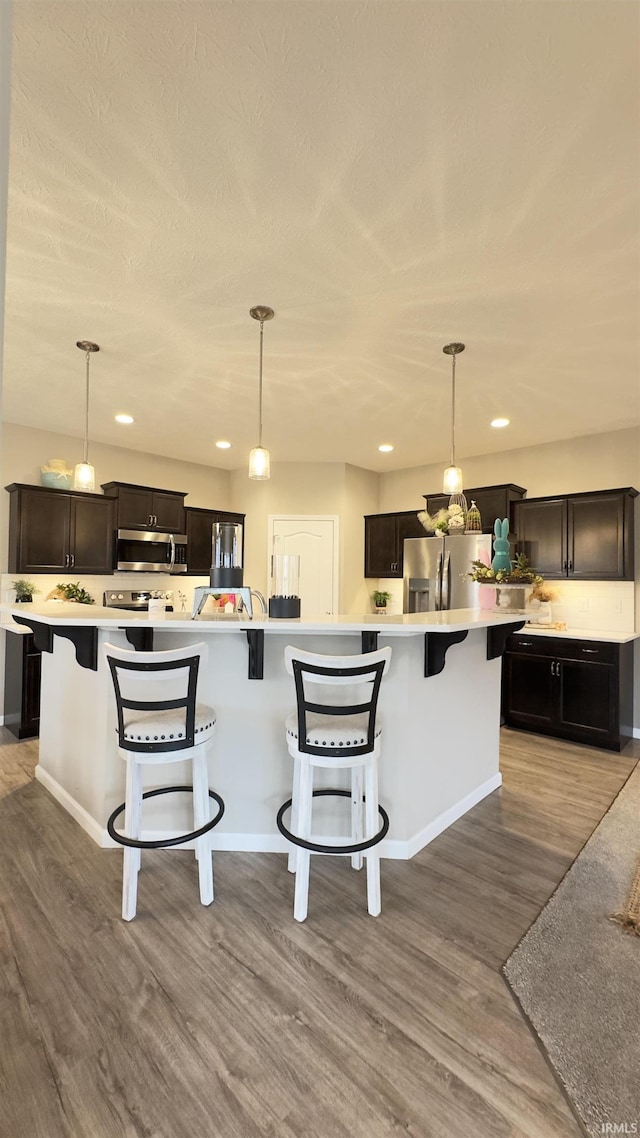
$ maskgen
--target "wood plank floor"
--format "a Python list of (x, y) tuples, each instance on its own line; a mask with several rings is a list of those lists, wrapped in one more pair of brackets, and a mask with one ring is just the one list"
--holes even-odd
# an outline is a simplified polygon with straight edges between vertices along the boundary
[(367, 917), (364, 874), (353, 873), (345, 859), (312, 859), (309, 921), (299, 926), (292, 919), (292, 884), (284, 855), (216, 854), (216, 902), (209, 910), (199, 906), (195, 860), (188, 853), (157, 851), (143, 856), (137, 919), (128, 925), (120, 920), (121, 852), (100, 850), (33, 778), (38, 744), (16, 743), (0, 728), (0, 1135), (4, 1138), (393, 1138), (579, 1138), (580, 1129), (500, 974), (500, 966), (538, 913), (640, 757), (638, 741), (621, 756), (503, 729), (502, 758), (504, 785), (410, 862), (382, 862), (383, 915)]

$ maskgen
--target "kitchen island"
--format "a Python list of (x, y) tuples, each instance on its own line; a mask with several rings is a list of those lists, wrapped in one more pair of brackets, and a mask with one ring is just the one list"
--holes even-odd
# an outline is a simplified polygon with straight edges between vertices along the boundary
[[(283, 723), (295, 704), (293, 679), (284, 672), (283, 652), (286, 644), (321, 653), (354, 654), (388, 644), (393, 648), (390, 670), (382, 685), (379, 707), (383, 728), (379, 797), (390, 814), (390, 830), (380, 847), (381, 857), (408, 859), (500, 784), (499, 745), (501, 656), (507, 635), (521, 626), (516, 617), (472, 610), (398, 615), (327, 616), (312, 620), (248, 619), (242, 615), (189, 618), (184, 614), (136, 614), (68, 603), (48, 602), (38, 605), (2, 606), (18, 621), (32, 628), (43, 655), (39, 761), (35, 776), (101, 846), (113, 845), (105, 830), (109, 814), (124, 797), (124, 766), (117, 749), (115, 698), (101, 646), (107, 642), (135, 649), (187, 647), (205, 640), (210, 656), (199, 677), (199, 698), (217, 708), (217, 730), (209, 755), (210, 786), (224, 797), (227, 812), (212, 834), (213, 849), (280, 852), (287, 848), (274, 823), (279, 805), (290, 796), (292, 772)], [(145, 806), (143, 838), (157, 838), (191, 828), (184, 797), (152, 799)], [(149, 767), (145, 787), (160, 785), (167, 775)], [(179, 763), (174, 782), (189, 781)]]

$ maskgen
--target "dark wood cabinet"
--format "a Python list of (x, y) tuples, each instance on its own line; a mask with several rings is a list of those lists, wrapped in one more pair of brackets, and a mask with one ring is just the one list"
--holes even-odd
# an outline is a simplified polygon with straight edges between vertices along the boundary
[(116, 501), (116, 528), (121, 529), (144, 529), (181, 534), (185, 532), (184, 500), (187, 492), (178, 492), (118, 482), (111, 482), (102, 485), (105, 496)]
[(503, 714), (506, 725), (618, 751), (624, 747), (632, 736), (633, 676), (633, 643), (621, 644), (527, 635), (523, 632), (508, 639), (503, 661)]
[(406, 538), (427, 537), (426, 532), (417, 517), (417, 511), (404, 511), (406, 512), (372, 515), (365, 516), (365, 561), (364, 576), (374, 578), (380, 577), (401, 578), (403, 574), (403, 543)]
[(212, 559), (212, 527), (215, 521), (226, 521), (242, 524), (243, 528), (243, 546), (242, 553), (244, 558), (244, 531), (245, 515), (226, 511), (217, 511), (192, 507), (187, 507), (185, 511), (187, 544), (187, 560), (188, 574), (209, 577)]
[(113, 573), (114, 502), (102, 495), (87, 493), (70, 493), (22, 484), (12, 484), (6, 488), (10, 494), (9, 543), (9, 573), (39, 573), (82, 572), (96, 574)]
[(4, 725), (19, 739), (37, 736), (39, 732), (41, 667), (41, 653), (35, 646), (33, 635), (6, 632), (5, 664)]
[[(501, 484), (492, 486), (464, 490), (464, 493), (469, 507), (474, 500), (480, 512), (483, 533), (493, 533), (494, 521), (498, 518), (510, 518), (511, 504), (524, 498), (526, 489), (514, 484)], [(440, 493), (433, 495), (425, 495), (427, 513), (432, 515), (439, 510), (448, 507), (450, 496)]]
[(515, 535), (515, 548), (518, 553), (524, 553), (529, 561), (545, 578), (558, 579), (634, 580), (634, 502), (637, 492), (633, 487), (573, 495), (528, 499), (512, 504), (511, 527)]

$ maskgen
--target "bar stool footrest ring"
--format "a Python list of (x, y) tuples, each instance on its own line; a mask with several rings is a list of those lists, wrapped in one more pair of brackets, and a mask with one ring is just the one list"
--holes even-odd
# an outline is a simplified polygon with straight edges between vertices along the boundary
[[(199, 838), (212, 829), (221, 819), (225, 810), (225, 804), (220, 795), (210, 789), (207, 794), (218, 804), (219, 810), (212, 820), (199, 829), (176, 837), (161, 840), (149, 841), (144, 841), (128, 837), (119, 833), (115, 829), (115, 820), (126, 810), (126, 803), (123, 803), (114, 810), (107, 822), (107, 831), (110, 837), (122, 845), (142, 849), (152, 849), (165, 848), (177, 845)], [(175, 785), (160, 788), (145, 792), (142, 796), (143, 800), (174, 792), (193, 792), (193, 785)]]
[[(283, 820), (284, 813), (293, 805), (291, 797), (281, 805), (276, 818), (276, 824), (281, 834), (289, 841), (296, 845), (313, 852), (329, 854), (351, 854), (366, 851), (380, 842), (387, 834), (389, 827), (389, 817), (382, 805), (378, 804), (378, 811), (383, 820), (380, 830), (371, 838), (358, 843), (339, 845), (328, 845), (309, 841), (296, 835), (285, 826)], [(319, 789), (313, 791), (312, 797), (339, 796), (351, 799), (351, 791), (335, 789)]]

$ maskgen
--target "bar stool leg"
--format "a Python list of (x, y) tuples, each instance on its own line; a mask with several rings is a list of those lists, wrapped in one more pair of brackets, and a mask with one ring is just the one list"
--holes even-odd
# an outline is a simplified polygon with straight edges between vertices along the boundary
[[(365, 826), (367, 838), (373, 837), (376, 832), (378, 816), (378, 781), (377, 762), (374, 754), (366, 765), (365, 780)], [(380, 862), (377, 845), (367, 852), (366, 857), (367, 889), (368, 911), (370, 915), (377, 916), (381, 911)]]
[[(192, 772), (194, 829), (198, 830), (211, 819), (210, 808), (207, 757), (204, 748), (199, 753), (195, 753), (192, 757)], [(202, 905), (210, 905), (214, 899), (213, 864), (209, 835), (206, 834), (196, 840), (196, 852), (198, 863), (200, 898)]]
[[(359, 765), (351, 768), (351, 793), (352, 815), (352, 843), (362, 842), (364, 834), (363, 824), (364, 820), (363, 815), (364, 808), (363, 795), (363, 767)], [(363, 867), (363, 853), (356, 853), (351, 855), (351, 864), (354, 869), (359, 870)]]
[[(132, 756), (127, 756), (126, 763), (127, 767), (125, 801), (126, 802), (124, 832), (127, 837), (139, 839), (140, 835), (143, 784), (141, 767)], [(141, 850), (125, 845), (123, 859), (122, 918), (129, 921), (136, 916), (138, 875), (141, 861)]]
[[(313, 768), (309, 762), (300, 761), (297, 830), (292, 828), (292, 832), (300, 837), (309, 839), (311, 835), (312, 814)], [(310, 868), (310, 851), (301, 847), (297, 847), (296, 854), (296, 872), (294, 898), (294, 919), (301, 922), (307, 918)]]
[[(294, 760), (291, 814), (291, 829), (293, 833), (298, 834), (299, 816), (300, 771), (301, 763), (300, 757), (295, 757)], [(291, 845), (288, 856), (288, 871), (295, 874), (297, 867), (297, 859), (298, 847)]]

